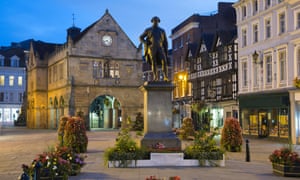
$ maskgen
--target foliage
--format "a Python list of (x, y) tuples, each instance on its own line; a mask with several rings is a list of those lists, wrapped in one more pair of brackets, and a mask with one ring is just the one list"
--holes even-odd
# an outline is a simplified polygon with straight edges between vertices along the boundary
[(74, 152), (79, 153), (84, 153), (87, 151), (88, 139), (87, 135), (86, 134), (85, 122), (84, 121), (81, 117), (68, 117), (68, 119), (65, 125), (63, 137), (63, 143), (61, 143), (65, 146), (72, 148)]
[(300, 163), (300, 158), (298, 153), (291, 150), (291, 148), (286, 147), (282, 147), (284, 148), (274, 150), (272, 154), (269, 156), (269, 160), (273, 163), (285, 164), (289, 164)]
[(136, 119), (133, 125), (132, 129), (136, 131), (143, 131), (144, 127), (144, 120), (142, 114), (143, 113), (138, 112), (140, 113), (137, 113)]
[(187, 147), (186, 148), (184, 151), (185, 157), (186, 159), (211, 160), (218, 160), (223, 159), (223, 157), (224, 151), (222, 150), (218, 147), (217, 146), (215, 141), (214, 138), (217, 134), (218, 133), (208, 133), (203, 130), (196, 132), (196, 134), (195, 139), (193, 144)]
[(85, 160), (87, 157), (86, 155), (75, 153), (72, 149), (67, 147), (59, 146), (58, 148), (57, 146), (55, 150), (59, 156), (64, 159), (69, 161), (71, 165), (71, 170), (70, 175), (75, 175), (79, 169), (80, 170), (86, 163), (85, 164)]
[(62, 116), (60, 119), (59, 123), (58, 132), (58, 139), (60, 146), (63, 146), (63, 138), (64, 134), (65, 126), (69, 118), (65, 116)]
[[(119, 161), (120, 163), (120, 167), (127, 167), (127, 162), (129, 161), (141, 159), (145, 156), (146, 152), (143, 148), (138, 147), (137, 143), (135, 141), (131, 136), (130, 131), (131, 127), (130, 127), (127, 122), (127, 126), (123, 126), (120, 131), (116, 140), (115, 146), (110, 148), (106, 149), (104, 153), (104, 163), (108, 165), (108, 161)], [(129, 120), (130, 119), (126, 120), (129, 121)]]
[(73, 175), (75, 171), (84, 166), (85, 164), (84, 159), (85, 161), (86, 156), (75, 153), (70, 149), (71, 148), (58, 146), (54, 148), (50, 148), (46, 151), (42, 153), (37, 155), (37, 156), (29, 166), (25, 164), (22, 165), (23, 172), (22, 176), (28, 175), (29, 177), (33, 177), (35, 170), (39, 175), (39, 177), (48, 177), (54, 179), (52, 178), (59, 177), (63, 176), (63, 179), (68, 179), (68, 175)]
[(47, 177), (54, 178), (59, 176), (63, 176), (64, 179), (68, 179), (68, 175), (70, 174), (71, 170), (71, 166), (70, 161), (67, 160), (61, 157), (61, 152), (56, 151), (52, 149), (49, 150), (51, 151), (44, 152), (41, 154), (40, 154), (33, 160), (32, 165), (33, 168), (39, 169), (40, 177)]
[(296, 88), (300, 88), (300, 79), (298, 77), (294, 77), (296, 78), (293, 80), (294, 85)]
[(183, 140), (185, 140), (189, 138), (190, 136), (194, 136), (195, 135), (195, 131), (193, 123), (191, 118), (187, 117), (186, 116), (183, 120), (183, 122), (182, 126), (179, 131), (179, 138)]
[(225, 150), (234, 152), (235, 151), (241, 151), (242, 141), (242, 131), (239, 123), (238, 120), (232, 117), (231, 118), (227, 118), (225, 121), (224, 126), (222, 130), (221, 139), (221, 145)]

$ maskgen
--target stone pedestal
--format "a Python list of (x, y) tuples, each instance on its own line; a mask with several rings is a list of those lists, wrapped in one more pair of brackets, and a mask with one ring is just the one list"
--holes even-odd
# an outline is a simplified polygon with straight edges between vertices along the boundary
[(144, 92), (144, 130), (145, 136), (141, 141), (141, 145), (147, 147), (154, 147), (156, 143), (161, 143), (167, 148), (181, 148), (181, 142), (172, 131), (172, 92), (175, 87), (172, 83), (168, 82), (159, 82), (156, 81), (152, 82), (147, 82), (139, 88)]

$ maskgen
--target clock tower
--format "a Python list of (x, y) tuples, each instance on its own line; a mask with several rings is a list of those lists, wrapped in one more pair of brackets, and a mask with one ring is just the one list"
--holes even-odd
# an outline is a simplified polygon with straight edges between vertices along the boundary
[[(35, 103), (30, 110), (31, 117), (28, 118), (30, 128), (58, 128), (60, 116), (83, 114), (88, 129), (96, 130), (101, 129), (120, 128), (121, 122), (125, 122), (128, 118), (135, 120), (137, 114), (143, 112), (143, 95), (139, 88), (143, 83), (143, 79), (141, 50), (136, 47), (119, 25), (107, 10), (106, 10), (103, 16), (82, 31), (74, 26), (68, 29), (68, 35), (67, 42), (59, 48), (53, 49), (56, 51), (49, 56), (50, 52), (46, 52), (43, 48), (33, 46), (30, 53), (36, 59), (43, 57), (40, 67), (36, 67), (37, 71), (31, 71), (30, 73), (38, 72), (39, 75), (29, 75), (31, 82), (39, 82), (48, 83), (43, 86), (43, 91), (29, 90), (29, 101)], [(40, 96), (36, 92), (43, 93), (44, 98), (38, 100)], [(48, 79), (48, 81), (42, 81), (38, 79)], [(41, 48), (45, 51), (38, 52)], [(45, 47), (50, 46), (44, 43)], [(45, 104), (38, 104), (42, 102)]]

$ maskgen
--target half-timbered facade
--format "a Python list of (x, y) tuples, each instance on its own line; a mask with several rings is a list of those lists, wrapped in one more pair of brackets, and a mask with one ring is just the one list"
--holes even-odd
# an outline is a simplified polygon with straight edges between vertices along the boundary
[[(193, 117), (195, 119), (200, 123), (199, 126), (209, 126), (210, 128), (223, 127), (223, 120), (227, 117), (237, 117), (238, 113), (237, 94), (238, 87), (237, 74), (237, 50), (236, 35), (235, 31), (223, 31), (215, 34), (203, 34), (195, 57), (191, 59), (190, 68), (189, 81), (192, 82), (193, 90), (193, 106), (194, 110)], [(197, 110), (201, 109), (205, 111), (199, 112)]]

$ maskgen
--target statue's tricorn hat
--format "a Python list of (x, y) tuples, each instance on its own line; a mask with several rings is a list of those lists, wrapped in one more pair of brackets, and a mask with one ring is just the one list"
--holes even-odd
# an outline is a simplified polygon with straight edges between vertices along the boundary
[(159, 17), (155, 16), (151, 19), (152, 24), (154, 21), (155, 19), (157, 22), (161, 22), (160, 21)]

